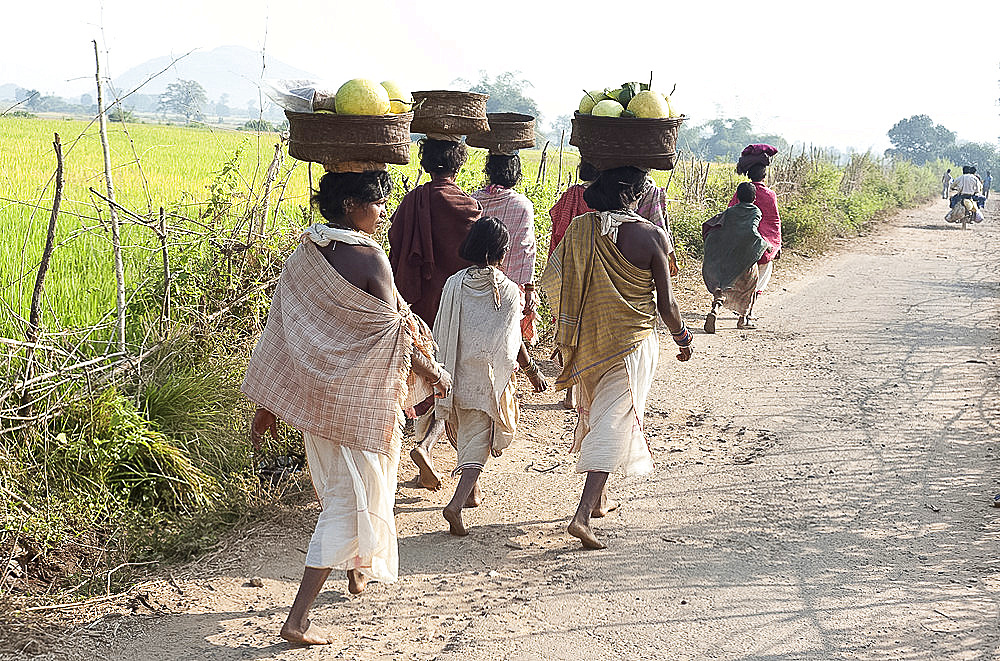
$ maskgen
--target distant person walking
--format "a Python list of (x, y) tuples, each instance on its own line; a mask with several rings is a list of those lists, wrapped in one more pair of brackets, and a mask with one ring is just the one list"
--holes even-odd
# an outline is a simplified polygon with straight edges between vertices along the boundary
[(988, 199), (992, 180), (991, 172), (987, 171), (983, 180), (983, 195), (984, 199)]
[(739, 317), (737, 325), (739, 329), (755, 328), (752, 320), (752, 310), (758, 287), (758, 260), (770, 246), (757, 230), (762, 217), (761, 211), (754, 203), (756, 192), (754, 184), (744, 181), (736, 188), (738, 203), (707, 222), (703, 225), (704, 243), (703, 278), (709, 293), (713, 295), (712, 307), (706, 318), (704, 329), (706, 333), (715, 333), (718, 310), (724, 306), (734, 311)]
[[(755, 197), (754, 204), (760, 209), (762, 217), (758, 229), (759, 233), (771, 246), (758, 260), (759, 274), (756, 290), (757, 295), (761, 295), (769, 283), (773, 270), (773, 261), (780, 259), (782, 242), (781, 221), (777, 206), (776, 194), (763, 183), (767, 168), (777, 151), (775, 147), (764, 144), (754, 144), (746, 147), (743, 151), (736, 167), (737, 174), (746, 174), (755, 187)], [(728, 205), (731, 207), (741, 203), (735, 193)], [(745, 324), (753, 325), (753, 317), (747, 317)]]
[(948, 195), (950, 186), (952, 181), (951, 169), (948, 169), (942, 177), (942, 199), (948, 199)]

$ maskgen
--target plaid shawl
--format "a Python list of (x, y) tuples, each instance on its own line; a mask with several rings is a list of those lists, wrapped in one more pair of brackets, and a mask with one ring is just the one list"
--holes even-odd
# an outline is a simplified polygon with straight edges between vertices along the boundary
[(526, 196), (511, 189), (496, 185), (489, 185), (473, 193), (472, 197), (480, 203), (483, 216), (493, 216), (500, 220), (508, 231), (510, 239), (509, 248), (500, 266), (502, 272), (517, 285), (534, 282), (536, 255), (536, 245), (533, 204)]
[[(623, 257), (615, 244), (617, 225), (608, 222), (603, 213), (589, 212), (574, 219), (550, 257), (541, 281), (557, 326), (555, 340), (563, 360), (563, 370), (556, 381), (556, 389), (562, 389), (579, 382), (592, 392), (601, 376), (654, 331), (655, 316), (654, 285), (652, 273), (634, 266)], [(642, 218), (632, 214), (611, 214), (621, 222), (645, 222)]]
[(286, 263), (277, 284), (265, 328), (248, 365), (242, 390), (251, 400), (276, 414), (289, 425), (346, 447), (389, 455), (398, 452), (401, 436), (402, 408), (406, 401), (411, 356), (415, 343), (425, 353), (434, 354), (425, 326), (419, 324), (397, 292), (397, 302), (394, 306), (350, 284), (327, 262), (307, 233)]
[(550, 256), (562, 239), (571, 221), (577, 216), (592, 210), (584, 201), (583, 196), (586, 186), (582, 184), (576, 184), (571, 186), (564, 192), (556, 203), (549, 211), (551, 222), (551, 232), (549, 250)]

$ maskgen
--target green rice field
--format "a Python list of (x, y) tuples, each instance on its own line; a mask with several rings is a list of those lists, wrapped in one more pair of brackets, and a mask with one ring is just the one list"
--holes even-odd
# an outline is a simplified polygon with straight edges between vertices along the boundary
[[(54, 192), (55, 155), (52, 143), (55, 132), (60, 135), (64, 157), (65, 185), (56, 232), (57, 244), (46, 279), (43, 322), (50, 328), (85, 327), (108, 318), (116, 300), (108, 205), (90, 190), (106, 195), (102, 152), (97, 122), (3, 117), (0, 121), (0, 229), (5, 239), (0, 245), (0, 337), (21, 338), (44, 240)], [(155, 221), (146, 227), (127, 214), (121, 214), (127, 297), (159, 274), (160, 255), (155, 227), (160, 206), (164, 208), (171, 226), (211, 227), (222, 236), (260, 195), (261, 183), (279, 140), (277, 135), (159, 125), (109, 123), (108, 128), (116, 202), (143, 218)], [(307, 223), (309, 177), (308, 166), (286, 156), (269, 200), (268, 234), (292, 234)], [(522, 151), (525, 175), (521, 186), (536, 202), (539, 231), (547, 234), (547, 210), (557, 197), (558, 147), (549, 148), (547, 186), (535, 185), (541, 150)], [(483, 183), (484, 150), (470, 149), (470, 158), (458, 181), (470, 192)], [(394, 166), (396, 181), (417, 179), (416, 147), (409, 166)], [(563, 180), (573, 174), (579, 158), (566, 151), (563, 164)], [(314, 165), (313, 176), (318, 178), (323, 170)], [(394, 196), (397, 201), (403, 192), (398, 186)], [(171, 241), (184, 241), (183, 231)]]

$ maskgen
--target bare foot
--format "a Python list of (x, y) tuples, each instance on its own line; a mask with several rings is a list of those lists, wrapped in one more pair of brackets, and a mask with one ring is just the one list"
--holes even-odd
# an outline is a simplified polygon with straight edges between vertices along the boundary
[(368, 577), (358, 570), (347, 570), (348, 587), (350, 594), (359, 594), (363, 592), (368, 582)]
[(714, 334), (716, 331), (717, 314), (714, 308), (706, 315), (704, 327), (704, 332), (708, 334)]
[(589, 525), (584, 525), (573, 519), (566, 530), (569, 534), (580, 539), (584, 547), (590, 549), (605, 549), (606, 545), (597, 539)]
[(467, 536), (468, 532), (464, 525), (461, 509), (455, 510), (446, 507), (443, 511), (443, 515), (450, 525), (450, 534), (457, 536)]
[(410, 452), (410, 456), (419, 469), (419, 474), (417, 480), (420, 486), (433, 491), (438, 491), (441, 487), (441, 480), (440, 476), (435, 470), (431, 460), (422, 447), (416, 446)]
[(602, 498), (602, 503), (592, 510), (591, 515), (592, 518), (602, 518), (608, 513), (619, 508), (619, 503), (613, 499)]
[(566, 394), (564, 397), (562, 404), (564, 408), (569, 410), (576, 409), (576, 400), (574, 387), (572, 386), (566, 389)]
[(482, 501), (482, 494), (477, 482), (467, 498), (463, 506), (465, 508), (471, 508), (478, 507)]
[(311, 620), (307, 620), (304, 628), (300, 629), (293, 626), (288, 622), (285, 623), (280, 631), (281, 638), (293, 644), (308, 645), (321, 645), (330, 644), (334, 642), (332, 638), (316, 628), (312, 626)]

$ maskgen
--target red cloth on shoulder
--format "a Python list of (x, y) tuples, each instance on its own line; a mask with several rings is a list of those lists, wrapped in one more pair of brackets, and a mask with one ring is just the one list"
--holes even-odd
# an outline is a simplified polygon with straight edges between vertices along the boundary
[(407, 193), (392, 216), (388, 235), (390, 247), (389, 258), (397, 288), (414, 313), (418, 314), (429, 326), (433, 326), (445, 280), (461, 269), (472, 265), (458, 256), (459, 249), (472, 225), (481, 215), (481, 205), (449, 179), (438, 179), (424, 184)]
[(587, 187), (579, 183), (568, 188), (562, 195), (553, 207), (548, 211), (552, 222), (552, 227), (548, 254), (551, 255), (554, 249), (560, 242), (573, 218), (593, 210), (584, 201), (583, 194)]

